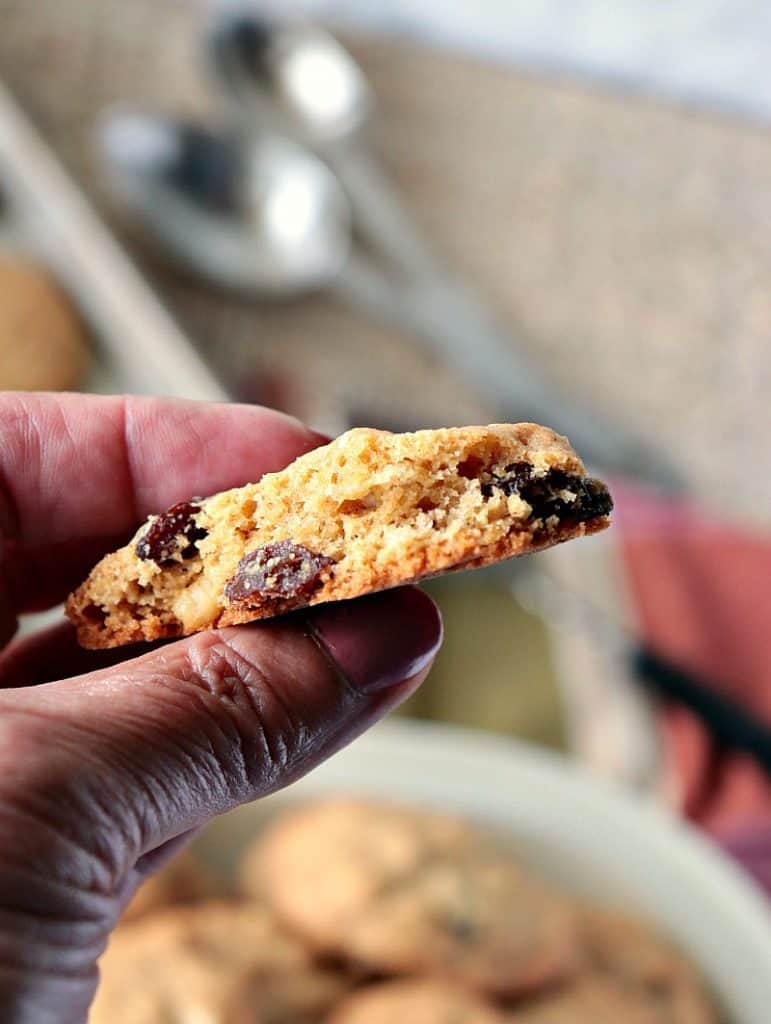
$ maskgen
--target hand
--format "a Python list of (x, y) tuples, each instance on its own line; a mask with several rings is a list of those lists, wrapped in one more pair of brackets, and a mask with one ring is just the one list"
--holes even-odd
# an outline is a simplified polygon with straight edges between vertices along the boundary
[(73, 1024), (84, 1021), (97, 981), (96, 962), (121, 911), (142, 877), (178, 849), (189, 833), (219, 813), (285, 786), (340, 748), (409, 695), (424, 679), (441, 639), (441, 622), (431, 600), (412, 587), (262, 623), (211, 631), (173, 643), (107, 652), (80, 651), (68, 623), (11, 644), (18, 613), (57, 604), (104, 552), (126, 541), (143, 517), (196, 493), (212, 493), (278, 469), (324, 440), (287, 417), (254, 407), (204, 405), (152, 399), (0, 394), (0, 649), (0, 725), (0, 1019), (7, 1024)]

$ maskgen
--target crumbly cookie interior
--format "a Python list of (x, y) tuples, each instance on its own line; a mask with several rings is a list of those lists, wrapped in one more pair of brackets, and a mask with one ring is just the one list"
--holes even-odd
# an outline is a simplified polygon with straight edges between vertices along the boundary
[(280, 472), (266, 475), (261, 482), (181, 504), (147, 522), (126, 547), (104, 559), (70, 602), (70, 613), (80, 626), (81, 642), (101, 646), (136, 639), (179, 635), (203, 628), (278, 614), (301, 605), (346, 598), (445, 571), (513, 555), (604, 526), (611, 504), (606, 487), (585, 477), (583, 465), (564, 439), (539, 426), (523, 424), (425, 431), (404, 435), (359, 428), (304, 456)]

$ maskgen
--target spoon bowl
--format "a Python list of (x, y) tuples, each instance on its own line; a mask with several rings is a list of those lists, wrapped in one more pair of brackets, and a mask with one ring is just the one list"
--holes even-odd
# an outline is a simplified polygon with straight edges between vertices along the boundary
[(225, 288), (284, 297), (327, 287), (339, 276), (348, 259), (351, 245), (351, 211), (346, 197), (335, 176), (318, 157), (289, 140), (267, 133), (241, 138), (226, 136), (194, 125), (127, 111), (114, 110), (103, 116), (96, 137), (116, 195), (157, 241), (192, 269)]
[(363, 73), (347, 51), (326, 31), (297, 18), (273, 18), (251, 9), (218, 15), (209, 37), (210, 57), (219, 81), (227, 87), (238, 110), (246, 110), (262, 124), (271, 124), (310, 145), (338, 143), (356, 135), (368, 120), (374, 107), (374, 96)]

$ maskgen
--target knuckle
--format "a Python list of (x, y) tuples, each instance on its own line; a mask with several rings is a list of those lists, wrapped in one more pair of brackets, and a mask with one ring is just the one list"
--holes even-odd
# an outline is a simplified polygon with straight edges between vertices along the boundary
[(233, 633), (215, 631), (195, 638), (188, 649), (188, 660), (199, 695), (228, 735), (234, 748), (228, 755), (231, 762), (235, 754), (251, 795), (255, 790), (268, 792), (290, 769), (298, 755), (307, 745), (310, 729), (301, 715), (274, 680), (271, 664), (262, 664), (259, 649), (252, 643), (240, 643)]

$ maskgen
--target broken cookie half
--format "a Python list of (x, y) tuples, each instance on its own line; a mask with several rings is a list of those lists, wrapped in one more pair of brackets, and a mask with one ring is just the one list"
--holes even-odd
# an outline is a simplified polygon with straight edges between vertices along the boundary
[(77, 626), (79, 642), (91, 649), (188, 634), (201, 630), (271, 617), (306, 605), (351, 598), (453, 570), (481, 566), (606, 528), (613, 502), (605, 485), (585, 475), (583, 464), (564, 438), (533, 423), (428, 430), (405, 434), (355, 428), (254, 484), (178, 504), (147, 521), (128, 545), (104, 558), (67, 602), (67, 613)]

